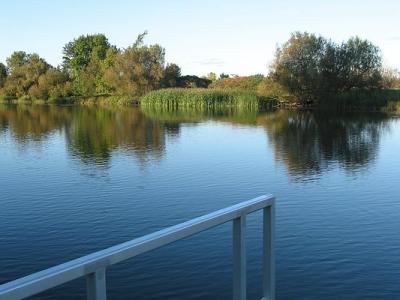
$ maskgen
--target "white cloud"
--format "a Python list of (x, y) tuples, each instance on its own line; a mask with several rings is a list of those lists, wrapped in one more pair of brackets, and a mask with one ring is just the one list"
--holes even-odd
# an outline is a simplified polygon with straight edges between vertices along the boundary
[(388, 38), (388, 40), (393, 41), (400, 41), (400, 36), (392, 36)]
[(217, 58), (212, 58), (208, 59), (199, 61), (194, 61), (193, 63), (201, 65), (210, 66), (224, 66), (226, 64), (225, 61), (221, 60)]

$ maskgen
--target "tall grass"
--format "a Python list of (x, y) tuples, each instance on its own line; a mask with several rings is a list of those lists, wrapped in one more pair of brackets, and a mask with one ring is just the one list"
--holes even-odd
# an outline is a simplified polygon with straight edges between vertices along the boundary
[(254, 92), (235, 90), (209, 89), (191, 89), (175, 88), (173, 89), (163, 89), (151, 92), (141, 98), (140, 105), (144, 107), (151, 106), (174, 108), (182, 107), (191, 108), (218, 107), (239, 107), (251, 109), (257, 109), (269, 102), (268, 100), (259, 96)]

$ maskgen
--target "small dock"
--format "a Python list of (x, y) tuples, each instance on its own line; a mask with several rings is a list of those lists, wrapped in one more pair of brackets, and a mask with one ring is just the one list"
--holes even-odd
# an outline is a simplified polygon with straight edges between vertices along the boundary
[(29, 297), (82, 277), (86, 277), (86, 291), (88, 300), (107, 300), (106, 279), (106, 268), (110, 266), (171, 243), (231, 221), (233, 225), (233, 300), (246, 300), (246, 247), (245, 243), (246, 223), (246, 215), (256, 211), (263, 210), (263, 255), (262, 259), (263, 271), (262, 279), (263, 291), (262, 300), (275, 300), (275, 255), (274, 251), (275, 229), (275, 198), (271, 195), (264, 195), (185, 222), (144, 236), (73, 260), (4, 284), (0, 286), (0, 300), (17, 300)]

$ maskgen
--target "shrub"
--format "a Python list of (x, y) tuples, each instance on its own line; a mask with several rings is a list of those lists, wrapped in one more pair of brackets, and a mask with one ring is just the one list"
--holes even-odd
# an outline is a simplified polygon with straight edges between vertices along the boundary
[(251, 91), (255, 91), (257, 90), (257, 86), (263, 81), (264, 77), (263, 75), (254, 75), (250, 76), (244, 76), (240, 77), (240, 76), (229, 78), (224, 78), (213, 82), (210, 86), (210, 88), (223, 89), (234, 89)]

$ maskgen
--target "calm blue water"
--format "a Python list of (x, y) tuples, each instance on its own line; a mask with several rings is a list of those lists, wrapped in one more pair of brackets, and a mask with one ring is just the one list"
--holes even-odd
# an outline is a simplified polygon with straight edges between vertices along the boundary
[[(344, 114), (278, 111), (262, 113), (246, 112), (159, 112), (134, 109), (106, 109), (82, 107), (0, 106), (0, 284), (28, 274), (154, 231), (265, 193), (273, 193), (277, 198), (277, 299), (400, 299), (400, 118), (380, 114)], [(219, 227), (114, 266), (107, 271), (109, 299), (229, 299), (231, 295), (231, 223)], [(248, 220), (248, 299), (260, 299), (261, 215), (257, 212)], [(33, 299), (85, 299), (85, 283), (84, 278), (39, 295)]]

